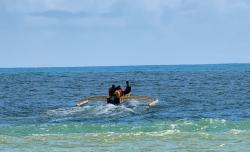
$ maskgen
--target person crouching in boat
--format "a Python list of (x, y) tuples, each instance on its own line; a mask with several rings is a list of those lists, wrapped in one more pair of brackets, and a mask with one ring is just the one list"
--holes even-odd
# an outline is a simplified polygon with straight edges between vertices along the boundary
[(131, 86), (129, 85), (129, 81), (126, 81), (126, 86), (125, 90), (122, 89), (120, 85), (116, 87), (114, 86), (116, 85), (112, 85), (109, 89), (108, 94), (109, 95), (107, 99), (107, 103), (110, 104), (108, 103), (112, 104), (117, 105), (121, 103), (121, 97), (123, 96), (127, 96), (127, 97), (131, 95)]
[(120, 99), (123, 95), (123, 91), (121, 87), (119, 86), (121, 85), (117, 86), (115, 91), (114, 94), (115, 95), (114, 102), (113, 104), (117, 105), (120, 104)]
[(109, 88), (109, 97), (107, 99), (107, 103), (108, 103), (116, 105), (120, 104), (120, 97), (124, 96), (123, 95), (123, 91), (121, 87), (119, 86), (115, 87), (113, 84), (111, 88)]

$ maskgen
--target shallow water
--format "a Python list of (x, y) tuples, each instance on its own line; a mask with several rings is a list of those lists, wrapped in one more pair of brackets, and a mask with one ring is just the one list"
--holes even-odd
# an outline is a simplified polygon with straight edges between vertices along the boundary
[[(54, 68), (28, 68), (0, 69), (0, 151), (127, 151), (243, 151), (250, 151), (250, 64), (227, 64), (225, 65), (205, 65), (151, 66), (105, 67)], [(143, 102), (134, 100), (118, 106), (108, 105), (101, 101), (97, 101), (81, 107), (75, 107), (76, 102), (81, 98), (94, 95), (107, 95), (107, 89), (112, 84), (125, 85), (126, 79), (131, 81), (133, 95), (141, 95), (152, 96), (158, 99), (157, 106), (149, 107)]]

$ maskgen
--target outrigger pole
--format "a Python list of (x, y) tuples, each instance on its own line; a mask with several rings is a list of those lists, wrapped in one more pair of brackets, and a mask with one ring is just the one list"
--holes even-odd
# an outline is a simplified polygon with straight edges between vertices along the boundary
[[(123, 96), (119, 98), (121, 99), (120, 100), (121, 104), (123, 102), (125, 102), (129, 100), (140, 100), (144, 101), (148, 103), (148, 106), (152, 106), (156, 105), (156, 99), (154, 97), (144, 96)], [(91, 97), (84, 98), (79, 101), (76, 105), (77, 106), (81, 106), (88, 103), (90, 101), (107, 101), (108, 96), (89, 96)]]

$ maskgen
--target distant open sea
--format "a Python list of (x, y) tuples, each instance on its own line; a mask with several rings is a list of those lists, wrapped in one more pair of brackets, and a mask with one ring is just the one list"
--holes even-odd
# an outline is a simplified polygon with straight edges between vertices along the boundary
[[(120, 151), (157, 151), (161, 152), (166, 151), (175, 152), (198, 151), (225, 151), (250, 152), (250, 64), (219, 64), (217, 65), (186, 65), (152, 66), (126, 66), (104, 67), (36, 68), (0, 68), (0, 151), (17, 152), (32, 151), (36, 152), (67, 151), (75, 152), (84, 151)], [(134, 100), (118, 106), (110, 105), (98, 101), (81, 107), (74, 106), (83, 97), (98, 95), (106, 95), (109, 87), (113, 84), (124, 86), (126, 79), (130, 81), (133, 95), (143, 95), (158, 98), (157, 106), (149, 107), (143, 102)]]

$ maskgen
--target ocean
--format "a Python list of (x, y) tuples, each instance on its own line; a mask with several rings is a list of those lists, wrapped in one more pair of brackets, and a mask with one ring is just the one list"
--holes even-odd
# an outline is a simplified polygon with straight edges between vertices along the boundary
[[(142, 66), (77, 67), (47, 68), (0, 68), (0, 152), (15, 152), (34, 151), (38, 152), (51, 151), (122, 151), (168, 151), (172, 152), (201, 151), (243, 151), (250, 151), (250, 64), (216, 64), (212, 65), (174, 65)], [(130, 81), (133, 95), (151, 96), (157, 99), (157, 104), (150, 108), (145, 102), (133, 100), (117, 106), (98, 101), (79, 107), (74, 106), (81, 98), (98, 95), (107, 95), (108, 89), (112, 84), (124, 86), (126, 79)]]

